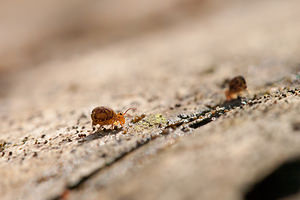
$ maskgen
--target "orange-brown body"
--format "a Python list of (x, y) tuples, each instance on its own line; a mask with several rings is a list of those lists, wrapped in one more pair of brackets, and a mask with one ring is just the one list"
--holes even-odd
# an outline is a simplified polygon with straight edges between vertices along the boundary
[(229, 89), (225, 91), (225, 94), (226, 98), (228, 101), (233, 99), (237, 98), (239, 94), (243, 91), (247, 89), (247, 85), (245, 80), (244, 77), (240, 76), (236, 76), (238, 77), (234, 77), (229, 83)]
[(99, 124), (100, 126), (100, 127), (104, 125), (111, 125), (111, 127), (113, 127), (115, 123), (120, 123), (121, 126), (124, 126), (125, 122), (125, 115), (128, 110), (133, 109), (131, 108), (129, 109), (125, 112), (116, 114), (112, 109), (107, 107), (101, 106), (102, 107), (97, 107), (93, 109), (91, 116), (92, 120), (92, 124), (93, 126)]

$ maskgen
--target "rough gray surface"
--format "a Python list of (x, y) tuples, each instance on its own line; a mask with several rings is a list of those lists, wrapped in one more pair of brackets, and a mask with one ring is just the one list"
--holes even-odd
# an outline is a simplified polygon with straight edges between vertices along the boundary
[[(300, 25), (299, 0), (281, 1), (265, 0), (248, 3), (239, 2), (205, 18), (200, 17), (150, 35), (146, 35), (63, 60), (54, 58), (36, 68), (28, 68), (13, 75), (10, 81), (13, 87), (1, 98), (0, 171), (0, 189), (1, 199), (140, 199), (232, 199), (242, 199), (245, 192), (251, 184), (287, 159), (300, 154), (300, 140), (297, 127), (299, 123), (299, 79)], [(146, 114), (146, 118), (138, 123), (132, 123), (130, 117), (127, 120), (128, 131), (121, 130), (96, 132), (91, 129), (90, 112), (97, 105), (106, 105), (117, 110), (124, 110), (129, 107), (136, 107), (137, 111), (131, 115)], [(238, 107), (226, 108), (222, 106), (225, 100), (223, 84), (225, 79), (241, 74), (247, 79), (248, 90)], [(209, 123), (204, 126), (200, 126), (204, 119), (209, 119)]]

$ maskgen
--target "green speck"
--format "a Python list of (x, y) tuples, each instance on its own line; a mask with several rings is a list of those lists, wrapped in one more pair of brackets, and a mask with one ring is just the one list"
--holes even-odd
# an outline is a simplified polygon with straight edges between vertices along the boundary
[(166, 119), (162, 114), (158, 113), (159, 114), (151, 114), (146, 117), (140, 121), (136, 124), (135, 129), (137, 131), (143, 131), (145, 129), (149, 129), (154, 127), (163, 126), (167, 123), (167, 121)]

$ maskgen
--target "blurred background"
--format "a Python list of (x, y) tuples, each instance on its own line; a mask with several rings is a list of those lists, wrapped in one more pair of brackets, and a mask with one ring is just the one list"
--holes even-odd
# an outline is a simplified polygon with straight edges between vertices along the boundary
[[(65, 1), (55, 0), (47, 0), (43, 1), (35, 0), (22, 1), (14, 0), (2, 0), (0, 6), (0, 97), (11, 95), (11, 99), (18, 100), (20, 104), (28, 100), (30, 105), (32, 101), (27, 94), (27, 90), (42, 96), (49, 96), (50, 91), (44, 93), (38, 90), (37, 82), (41, 83), (44, 78), (54, 84), (62, 86), (57, 76), (43, 76), (49, 73), (50, 68), (56, 68), (61, 75), (69, 73), (67, 65), (46, 65), (54, 62), (62, 63), (75, 57), (79, 58), (105, 47), (118, 45), (122, 42), (140, 38), (178, 26), (194, 20), (205, 19), (210, 15), (235, 2), (243, 2), (238, 0), (229, 0), (225, 2), (218, 0), (155, 0), (151, 1), (145, 0), (118, 0), (114, 1), (104, 0), (97, 1), (93, 0), (82, 1), (78, 0), (69, 0)], [(78, 73), (69, 74), (66, 83), (68, 85), (73, 85), (72, 79), (79, 84), (84, 85), (77, 79), (86, 68), (81, 66)], [(17, 109), (18, 102), (7, 101), (1, 104), (0, 111), (7, 112), (14, 107)], [(51, 86), (48, 82), (48, 86), (39, 86), (46, 92)], [(34, 70), (43, 66), (45, 70)], [(93, 66), (101, 69), (103, 66)]]
[[(58, 62), (85, 55), (98, 51), (104, 47), (116, 46), (125, 41), (137, 41), (142, 37), (141, 42), (150, 41), (145, 37), (165, 32), (167, 33), (161, 36), (160, 42), (171, 47), (163, 52), (161, 62), (173, 62), (163, 60), (165, 56), (172, 53), (182, 55), (182, 59), (178, 59), (179, 63), (189, 61), (186, 56), (200, 59), (194, 62), (202, 62), (206, 65), (215, 65), (223, 60), (229, 61), (249, 55), (262, 58), (259, 62), (282, 62), (282, 57), (290, 53), (295, 53), (296, 50), (287, 51), (296, 43), (293, 37), (297, 38), (299, 20), (297, 20), (297, 1), (291, 0), (283, 2), (279, 0), (254, 0), (250, 2), (241, 0), (161, 0), (117, 0), (113, 1), (105, 0), (89, 0), (85, 1), (75, 0), (47, 0), (43, 1), (35, 0), (22, 1), (14, 0), (2, 0), (0, 6), (0, 97), (5, 95), (14, 84), (28, 82), (21, 79), (25, 76), (11, 78), (17, 71), (46, 66), (45, 63)], [(171, 48), (172, 41), (163, 43), (169, 37), (177, 42), (176, 38), (180, 39), (177, 44), (172, 44), (179, 49)], [(140, 56), (139, 61), (149, 62), (150, 58), (142, 59)], [(250, 58), (249, 65), (258, 63)], [(220, 49), (220, 45), (227, 45), (230, 50), (226, 48)], [(180, 52), (180, 45), (187, 49)], [(36, 74), (49, 73), (45, 70)], [(82, 65), (78, 71), (85, 71)], [(27, 88), (35, 85), (28, 84)], [(198, 70), (192, 65), (193, 70)], [(62, 73), (68, 73), (60, 69)], [(74, 74), (73, 79), (78, 78)], [(292, 62), (292, 58), (287, 58)], [(33, 73), (28, 75), (33, 77)]]
[[(187, 93), (196, 93), (200, 91), (196, 83), (199, 78), (197, 74), (203, 71), (214, 72), (216, 80), (228, 77), (232, 72), (258, 76), (256, 68), (267, 70), (264, 76), (253, 80), (249, 79), (251, 84), (258, 84), (268, 76), (274, 79), (278, 79), (277, 75), (282, 73), (280, 63), (289, 62), (294, 67), (297, 62), (299, 23), (297, 7), (300, 1), (294, 0), (285, 1), (275, 0), (254, 0), (250, 1), (236, 0), (155, 0), (151, 1), (145, 0), (101, 0), (97, 1), (93, 0), (82, 1), (78, 0), (47, 0), (43, 1), (35, 0), (22, 1), (14, 0), (2, 0), (0, 6), (0, 97), (11, 96), (0, 107), (0, 111), (16, 108), (20, 103), (29, 105), (33, 102), (54, 102), (50, 98), (56, 99), (59, 105), (59, 99), (65, 94), (63, 88), (78, 88), (80, 92), (76, 98), (74, 93), (70, 93), (74, 98), (63, 101), (78, 101), (85, 96), (80, 105), (87, 104), (86, 100), (96, 102), (108, 101), (103, 99), (104, 90), (108, 91), (107, 95), (114, 99), (110, 91), (114, 91), (117, 95), (125, 91), (132, 91), (136, 83), (131, 84), (128, 80), (122, 80), (122, 84), (115, 84), (107, 85), (108, 80), (134, 77), (144, 77), (139, 80), (143, 88), (152, 86), (154, 95), (167, 99), (173, 98), (174, 94), (167, 96), (163, 88), (158, 89), (150, 80), (174, 79), (173, 85), (190, 85), (181, 90), (194, 87), (196, 91), (188, 91)], [(139, 68), (154, 68), (158, 68), (147, 73)], [(211, 76), (200, 77), (204, 81), (213, 80)], [(173, 74), (168, 77), (161, 77), (171, 70)], [(91, 60), (89, 65), (83, 60)], [(149, 78), (149, 85), (144, 83)], [(26, 95), (29, 88), (31, 95)], [(120, 70), (125, 66), (127, 71)], [(99, 96), (91, 96), (97, 92)], [(141, 96), (138, 91), (134, 93)], [(109, 48), (114, 48), (110, 53)]]
[(84, 52), (93, 48), (118, 42), (118, 41), (139, 36), (143, 34), (148, 34), (159, 29), (163, 29), (176, 24), (185, 22), (187, 20), (192, 20), (195, 15), (204, 15), (221, 6), (225, 6), (235, 0), (230, 0), (225, 2), (218, 0), (166, 0), (162, 1), (156, 0), (151, 1), (145, 0), (118, 0), (114, 1), (104, 0), (97, 1), (93, 0), (82, 1), (78, 0), (69, 0), (65, 1), (55, 0), (47, 0), (43, 1), (35, 0), (22, 1), (14, 0), (3, 0), (0, 4), (0, 68), (1, 72), (27, 66), (32, 66), (51, 58), (52, 57), (63, 57), (80, 52)]
[(0, 97), (9, 91), (12, 81), (11, 76), (21, 69), (40, 66), (50, 60), (68, 59), (73, 55), (89, 52), (111, 44), (116, 44), (122, 41), (132, 38), (137, 38), (143, 35), (148, 34), (191, 20), (196, 16), (202, 15), (204, 16), (208, 13), (233, 1), (229, 0), (225, 3), (219, 0), (155, 0), (151, 1), (145, 0), (118, 0), (114, 1), (104, 0), (97, 1), (93, 0), (82, 1), (78, 0), (69, 0), (65, 1), (55, 0), (47, 0), (43, 1), (35, 0), (22, 1), (14, 0), (2, 0), (0, 6)]

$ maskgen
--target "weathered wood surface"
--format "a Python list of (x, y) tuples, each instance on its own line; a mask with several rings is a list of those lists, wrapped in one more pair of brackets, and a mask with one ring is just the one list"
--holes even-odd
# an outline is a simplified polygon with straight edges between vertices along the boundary
[[(300, 109), (299, 78), (300, 26), (299, 0), (278, 1), (265, 0), (245, 3), (239, 1), (204, 18), (199, 16), (179, 24), (148, 35), (144, 35), (62, 59), (63, 54), (58, 58), (52, 58), (33, 68), (26, 68), (12, 74), (0, 100), (0, 178), (0, 191), (1, 199), (209, 199), (242, 199), (254, 183), (287, 160), (300, 155)], [(93, 108), (103, 105), (122, 111), (130, 107), (137, 107), (133, 117), (145, 113), (146, 117), (138, 123), (132, 123), (130, 116), (127, 121), (128, 130), (126, 134), (120, 129), (112, 131), (92, 131), (90, 113)], [(248, 84), (248, 91), (243, 98), (224, 106), (225, 98), (223, 84), (225, 80), (236, 75), (244, 75)]]

